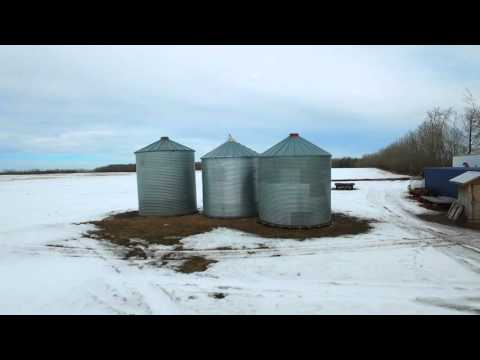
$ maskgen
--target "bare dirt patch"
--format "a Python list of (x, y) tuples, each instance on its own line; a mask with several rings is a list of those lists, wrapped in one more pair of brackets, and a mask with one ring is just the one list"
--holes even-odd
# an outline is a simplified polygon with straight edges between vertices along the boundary
[(460, 219), (457, 221), (453, 221), (447, 218), (447, 212), (442, 211), (434, 214), (418, 214), (417, 216), (422, 220), (443, 225), (451, 226), (470, 229), (475, 230), (480, 230), (480, 224), (476, 224), (474, 223), (468, 222), (464, 219)]
[(258, 218), (226, 219), (213, 219), (200, 214), (172, 217), (150, 216), (140, 216), (136, 211), (113, 215), (99, 221), (93, 221), (88, 223), (95, 225), (96, 229), (88, 232), (87, 235), (92, 238), (108, 240), (118, 245), (129, 246), (134, 239), (142, 239), (150, 244), (173, 245), (181, 246), (180, 240), (189, 236), (208, 232), (216, 228), (222, 227), (237, 230), (267, 238), (283, 238), (303, 240), (311, 238), (344, 236), (368, 232), (371, 228), (372, 220), (359, 218), (339, 213), (334, 213), (332, 225), (320, 228), (300, 229), (291, 229), (272, 227), (258, 222)]
[[(302, 229), (289, 229), (272, 227), (259, 223), (257, 218), (229, 219), (213, 219), (200, 214), (172, 217), (150, 216), (140, 216), (137, 211), (111, 215), (99, 221), (86, 222), (95, 225), (96, 229), (86, 232), (85, 236), (102, 241), (107, 241), (119, 246), (123, 250), (123, 259), (142, 260), (152, 259), (151, 264), (162, 267), (167, 266), (175, 270), (186, 274), (205, 271), (217, 261), (198, 255), (190, 254), (188, 249), (184, 247), (180, 240), (189, 236), (208, 232), (216, 228), (222, 227), (237, 230), (267, 238), (285, 238), (303, 240), (308, 238), (331, 237), (346, 235), (352, 235), (367, 232), (371, 229), (372, 220), (358, 218), (339, 213), (333, 214), (333, 220), (332, 225), (320, 228)], [(160, 245), (173, 246), (175, 247), (156, 260), (149, 247), (151, 245)], [(270, 248), (265, 244), (259, 244), (257, 248), (253, 249), (249, 253), (254, 254), (256, 250)], [(213, 249), (228, 251), (233, 249), (230, 245)]]
[(176, 269), (178, 272), (187, 273), (202, 272), (207, 270), (210, 265), (217, 262), (216, 260), (207, 259), (201, 256), (194, 256), (189, 258), (188, 258), (178, 267)]
[(209, 296), (216, 299), (222, 299), (226, 297), (227, 295), (225, 293), (219, 292), (215, 292), (217, 293), (210, 294)]

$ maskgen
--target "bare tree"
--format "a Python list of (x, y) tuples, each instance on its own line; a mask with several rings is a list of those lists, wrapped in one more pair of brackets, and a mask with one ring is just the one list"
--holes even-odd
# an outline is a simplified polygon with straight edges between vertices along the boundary
[(449, 153), (452, 158), (456, 155), (465, 154), (468, 148), (464, 133), (460, 125), (462, 120), (462, 115), (455, 111), (453, 111), (452, 119), (450, 125), (446, 139), (446, 144)]
[(464, 113), (458, 113), (452, 108), (441, 109), (440, 107), (435, 107), (427, 112), (424, 120), (415, 130), (408, 133), (393, 143), (374, 153), (365, 155), (356, 161), (356, 166), (375, 167), (399, 173), (412, 174), (420, 174), (424, 167), (435, 166), (451, 166), (453, 157), (460, 154), (471, 153), (476, 146), (480, 146), (480, 106), (470, 91), (467, 88), (464, 96), (465, 108)]
[(468, 154), (471, 154), (473, 147), (478, 144), (478, 142), (480, 139), (480, 109), (478, 104), (472, 94), (468, 87), (465, 92), (464, 99), (466, 105), (464, 117), (464, 123), (465, 129), (467, 133), (468, 149)]
[(390, 145), (373, 154), (366, 155), (357, 161), (357, 166), (372, 166), (399, 173), (412, 174), (420, 174), (425, 166), (450, 166), (454, 155), (465, 151), (463, 132), (457, 127), (455, 119), (459, 117), (452, 108), (443, 109), (436, 107), (427, 112), (424, 120), (415, 131), (411, 131)]

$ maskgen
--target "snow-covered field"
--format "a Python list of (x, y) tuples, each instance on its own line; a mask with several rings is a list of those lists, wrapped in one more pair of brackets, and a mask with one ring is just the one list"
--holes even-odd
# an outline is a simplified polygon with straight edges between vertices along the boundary
[[(332, 210), (378, 220), (373, 231), (366, 234), (334, 238), (310, 239), (305, 241), (265, 239), (227, 229), (221, 229), (183, 239), (183, 243), (196, 252), (219, 261), (204, 272), (185, 274), (164, 268), (150, 266), (139, 260), (124, 260), (106, 243), (84, 238), (80, 235), (93, 226), (73, 224), (101, 218), (109, 213), (137, 209), (136, 181), (135, 174), (74, 174), (70, 175), (0, 176), (0, 313), (33, 314), (319, 314), (441, 314), (480, 313), (480, 253), (455, 243), (459, 239), (478, 239), (478, 232), (427, 223), (416, 218), (414, 214), (428, 211), (405, 198), (408, 181), (369, 181), (357, 183), (358, 191), (332, 191)], [(395, 175), (375, 169), (332, 169), (332, 179), (395, 177)], [(197, 172), (197, 192), (201, 206), (201, 174)], [(266, 243), (270, 248), (248, 253), (248, 249)], [(227, 296), (217, 300), (211, 294), (220, 292)], [(213, 250), (221, 246), (230, 246), (235, 250)]]
[(345, 179), (377, 179), (392, 178), (396, 178), (409, 177), (402, 175), (395, 174), (380, 169), (372, 168), (357, 168), (353, 169), (349, 168), (333, 168), (331, 176), (332, 180)]

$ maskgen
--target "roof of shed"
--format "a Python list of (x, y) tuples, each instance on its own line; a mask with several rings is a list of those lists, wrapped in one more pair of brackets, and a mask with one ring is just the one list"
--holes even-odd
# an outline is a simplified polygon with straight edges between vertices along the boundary
[(258, 153), (251, 149), (237, 142), (230, 136), (229, 137), (228, 141), (224, 143), (208, 153), (204, 155), (201, 159), (218, 158), (226, 158), (247, 157), (254, 157), (258, 156)]
[(301, 137), (296, 133), (291, 133), (287, 138), (280, 142), (261, 154), (262, 157), (290, 157), (313, 156), (331, 156), (331, 154)]
[(451, 179), (450, 180), (450, 181), (455, 183), (464, 185), (474, 181), (478, 179), (480, 179), (480, 172), (476, 171), (468, 171)]
[(194, 151), (194, 150), (178, 143), (171, 140), (167, 137), (162, 137), (157, 141), (135, 152), (136, 153), (151, 152), (170, 151)]

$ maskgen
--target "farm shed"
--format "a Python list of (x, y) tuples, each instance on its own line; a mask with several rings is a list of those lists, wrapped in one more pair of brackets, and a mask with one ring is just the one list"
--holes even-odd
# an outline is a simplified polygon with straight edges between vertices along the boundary
[(258, 159), (258, 200), (259, 217), (262, 222), (276, 226), (297, 228), (327, 225), (331, 223), (331, 154), (306, 140), (294, 133), (262, 154)]
[(463, 167), (468, 166), (466, 167), (480, 168), (480, 154), (470, 154), (472, 155), (454, 156), (453, 159), (452, 166), (455, 167)]
[(474, 222), (480, 222), (480, 172), (474, 171), (468, 171), (464, 173), (450, 180), (450, 181), (458, 186), (458, 197), (457, 201), (464, 207), (465, 214), (468, 220)]
[(173, 141), (166, 137), (161, 137), (161, 139), (135, 152), (138, 195), (139, 201), (139, 215), (153, 215), (170, 216), (191, 214), (197, 212), (194, 155), (194, 150)]
[(229, 218), (252, 217), (257, 215), (255, 174), (257, 153), (249, 148), (237, 142), (230, 135), (228, 141), (213, 150), (202, 157), (203, 211), (206, 216), (218, 218)]
[[(426, 167), (423, 172), (425, 181), (425, 188), (432, 192), (433, 195), (438, 196), (446, 196), (456, 198), (457, 196), (457, 186), (453, 183), (449, 180), (468, 171), (473, 169), (463, 167)], [(474, 171), (480, 171), (480, 167), (478, 170), (474, 169)]]

